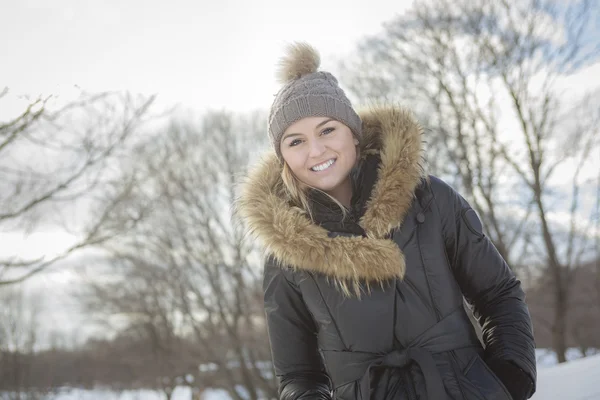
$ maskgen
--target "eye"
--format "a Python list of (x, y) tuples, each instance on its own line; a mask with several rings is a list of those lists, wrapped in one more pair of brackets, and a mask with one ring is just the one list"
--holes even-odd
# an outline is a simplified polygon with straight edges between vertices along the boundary
[(325, 128), (321, 133), (322, 135), (326, 135), (334, 131), (336, 129), (332, 127), (327, 127), (329, 128)]
[(302, 141), (299, 139), (295, 139), (290, 142), (289, 143), (289, 147), (293, 147), (299, 145)]

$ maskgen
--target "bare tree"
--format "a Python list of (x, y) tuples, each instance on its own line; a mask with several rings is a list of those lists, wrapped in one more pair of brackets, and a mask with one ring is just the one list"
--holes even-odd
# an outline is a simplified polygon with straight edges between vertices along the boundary
[[(552, 321), (553, 343), (559, 362), (566, 361), (568, 321), (567, 315), (571, 286), (574, 276), (573, 271), (589, 257), (593, 225), (584, 222), (590, 218), (579, 205), (581, 190), (590, 187), (590, 180), (581, 177), (599, 143), (598, 124), (600, 117), (597, 106), (593, 108), (586, 105), (599, 103), (600, 91), (582, 98), (574, 110), (563, 98), (564, 94), (557, 90), (557, 80), (575, 70), (597, 53), (586, 53), (584, 33), (590, 21), (597, 21), (600, 15), (598, 7), (591, 2), (575, 2), (564, 10), (553, 2), (526, 2), (516, 10), (506, 4), (494, 10), (495, 20), (505, 21), (505, 28), (499, 31), (499, 40), (493, 41), (489, 31), (482, 41), (482, 65), (487, 66), (498, 75), (501, 86), (508, 95), (517, 122), (521, 145), (517, 147), (504, 142), (500, 147), (501, 153), (528, 189), (532, 200), (541, 232), (547, 270), (552, 276), (555, 314)], [(567, 229), (556, 226), (552, 229), (551, 203), (556, 197), (552, 192), (552, 181), (559, 168), (570, 161), (574, 164), (572, 168), (561, 170), (571, 184), (571, 194), (566, 196), (570, 215)], [(565, 30), (565, 43), (552, 44), (553, 35), (558, 23)], [(592, 51), (599, 52), (598, 43)], [(577, 119), (568, 118), (574, 114)]]
[(161, 391), (167, 400), (171, 399), (178, 377), (196, 374), (202, 355), (187, 345), (185, 330), (180, 324), (180, 314), (177, 308), (177, 300), (173, 288), (174, 281), (167, 269), (127, 254), (116, 255), (109, 260), (111, 276), (104, 277), (101, 281), (91, 279), (82, 297), (86, 309), (93, 313), (96, 320), (111, 325), (105, 332), (115, 331), (121, 339), (126, 339), (129, 347), (135, 346), (135, 351), (125, 351), (120, 354), (110, 354), (114, 358), (114, 363), (129, 367), (134, 372), (128, 384), (133, 385), (135, 379), (147, 387)]
[[(112, 164), (124, 155), (134, 137), (134, 132), (147, 118), (148, 111), (155, 98), (136, 98), (128, 94), (112, 93), (84, 94), (77, 100), (57, 109), (52, 107), (52, 97), (35, 99), (20, 115), (0, 125), (0, 231), (25, 235), (49, 229), (70, 233), (75, 238), (70, 246), (57, 254), (36, 256), (18, 255), (8, 258), (0, 258), (0, 285), (14, 284), (25, 280), (81, 249), (99, 244), (106, 239), (97, 233), (104, 222), (104, 214), (99, 213), (96, 220), (86, 220), (80, 215), (93, 199), (92, 195), (97, 191), (102, 192), (104, 183), (111, 173)], [(8, 93), (5, 89), (0, 95), (0, 100)]]
[[(197, 345), (197, 354), (189, 354), (189, 363), (196, 361), (195, 368), (208, 363), (215, 368), (195, 374), (195, 383), (200, 386), (225, 388), (235, 399), (267, 397), (277, 397), (276, 385), (269, 361), (261, 298), (261, 280), (256, 251), (232, 216), (231, 208), (235, 197), (236, 177), (247, 165), (254, 151), (260, 150), (264, 142), (258, 115), (246, 118), (220, 112), (205, 115), (200, 124), (174, 123), (164, 132), (137, 150), (132, 173), (118, 180), (115, 193), (120, 195), (120, 202), (109, 217), (112, 223), (105, 225), (111, 229), (128, 231), (105, 246), (115, 259), (128, 264), (110, 271), (116, 281), (112, 287), (103, 282), (101, 300), (118, 287), (121, 305), (109, 313), (120, 313), (130, 325), (140, 314), (140, 307), (144, 307), (142, 320), (158, 321), (164, 329), (161, 341), (168, 348), (166, 337), (191, 337)], [(163, 307), (144, 305), (148, 302), (161, 303)]]
[[(558, 2), (541, 0), (522, 0), (514, 2), (482, 0), (469, 1), (424, 0), (415, 2), (412, 11), (389, 22), (381, 34), (368, 39), (359, 47), (358, 60), (345, 66), (346, 74), (357, 83), (353, 86), (358, 95), (387, 100), (402, 97), (413, 104), (431, 130), (434, 142), (443, 143), (435, 157), (451, 166), (450, 171), (442, 169), (441, 174), (454, 173), (457, 177), (453, 181), (471, 202), (484, 221), (488, 235), (508, 262), (514, 267), (533, 266), (542, 267), (552, 276), (555, 310), (551, 323), (559, 361), (565, 361), (567, 321), (566, 314), (572, 270), (591, 257), (594, 241), (593, 225), (589, 223), (591, 186), (588, 166), (592, 166), (592, 156), (598, 148), (598, 92), (570, 93), (560, 86), (561, 81), (598, 59), (600, 48), (590, 27), (599, 17), (599, 4), (589, 1)], [(568, 209), (568, 222), (562, 223), (552, 219), (552, 211)], [(567, 189), (557, 184), (559, 175), (572, 186)]]
[(459, 36), (463, 29), (452, 25), (452, 19), (439, 14), (439, 8), (450, 5), (440, 2), (418, 2), (412, 12), (387, 23), (383, 35), (369, 38), (360, 45), (356, 59), (345, 64), (344, 72), (352, 88), (360, 98), (381, 101), (406, 101), (420, 116), (426, 128), (427, 156), (431, 171), (446, 178), (459, 188), (470, 201), (484, 221), (488, 235), (505, 258), (510, 261), (512, 257), (519, 257), (514, 250), (516, 241), (523, 236), (526, 218), (512, 221), (499, 215), (503, 211), (506, 216), (508, 210), (515, 205), (515, 199), (505, 199), (501, 195), (509, 181), (501, 188), (497, 178), (506, 165), (496, 150), (496, 143), (499, 136), (498, 115), (493, 98), (483, 98), (479, 94), (485, 84), (486, 72), (473, 67), (478, 49), (473, 47), (465, 48)]
[[(598, 300), (598, 293), (596, 285), (596, 265), (600, 261), (596, 259), (575, 268), (571, 271), (572, 278), (567, 313), (568, 328), (566, 341), (569, 348), (579, 349), (582, 357), (597, 353), (600, 349), (600, 307)], [(543, 348), (551, 348), (553, 343), (552, 321), (555, 314), (553, 297), (554, 293), (547, 289), (552, 286), (553, 277), (549, 274), (540, 277), (527, 293), (529, 306), (536, 322), (536, 343)]]
[(595, 244), (596, 254), (595, 273), (596, 297), (598, 306), (600, 306), (600, 170), (598, 174), (596, 186), (596, 191), (595, 214), (593, 220), (595, 220)]
[(41, 331), (39, 320), (41, 309), (40, 302), (32, 296), (26, 296), (21, 287), (4, 288), (0, 293), (0, 339), (0, 380), (2, 384), (2, 389), (7, 390), (3, 398), (7, 400), (35, 400), (43, 398), (48, 392), (49, 388), (42, 388), (32, 375), (35, 365), (35, 353)]

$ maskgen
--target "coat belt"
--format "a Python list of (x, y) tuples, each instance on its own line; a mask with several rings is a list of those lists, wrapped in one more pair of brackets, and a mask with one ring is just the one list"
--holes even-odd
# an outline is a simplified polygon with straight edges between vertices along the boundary
[(371, 368), (382, 367), (403, 368), (414, 362), (421, 370), (424, 377), (427, 394), (427, 398), (436, 400), (445, 399), (446, 394), (442, 378), (432, 355), (468, 347), (481, 347), (469, 320), (461, 306), (415, 339), (405, 348), (393, 350), (385, 354), (354, 351), (324, 351), (324, 356), (333, 382), (336, 387), (352, 381), (359, 381), (359, 389), (363, 400), (370, 399)]
[(441, 400), (445, 398), (445, 391), (443, 383), (431, 353), (424, 349), (420, 348), (407, 348), (403, 350), (395, 350), (371, 362), (361, 380), (360, 385), (361, 399), (369, 399), (371, 390), (370, 383), (370, 370), (374, 367), (393, 367), (402, 368), (414, 361), (419, 367), (424, 375), (427, 398), (430, 399)]

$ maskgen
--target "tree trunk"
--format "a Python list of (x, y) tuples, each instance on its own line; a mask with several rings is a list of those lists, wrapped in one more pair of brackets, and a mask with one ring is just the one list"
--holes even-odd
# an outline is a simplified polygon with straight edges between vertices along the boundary
[(547, 217), (542, 199), (542, 186), (540, 181), (539, 164), (534, 164), (532, 157), (532, 165), (534, 173), (534, 194), (542, 228), (543, 238), (547, 253), (547, 262), (554, 281), (554, 320), (552, 326), (553, 346), (559, 363), (566, 363), (567, 341), (567, 317), (569, 286), (569, 273), (568, 266), (562, 265), (558, 258), (556, 247), (548, 222)]
[(553, 345), (559, 363), (563, 363), (567, 361), (566, 358), (567, 347), (566, 338), (566, 331), (567, 305), (564, 287), (564, 283), (557, 282), (557, 287), (555, 291), (555, 307), (553, 327), (552, 335)]

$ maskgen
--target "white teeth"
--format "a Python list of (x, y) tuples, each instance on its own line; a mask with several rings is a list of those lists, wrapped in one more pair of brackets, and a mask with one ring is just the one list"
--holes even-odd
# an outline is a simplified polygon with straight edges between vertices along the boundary
[(331, 166), (334, 162), (334, 160), (332, 159), (322, 164), (315, 166), (311, 168), (314, 171), (322, 171), (326, 169)]

